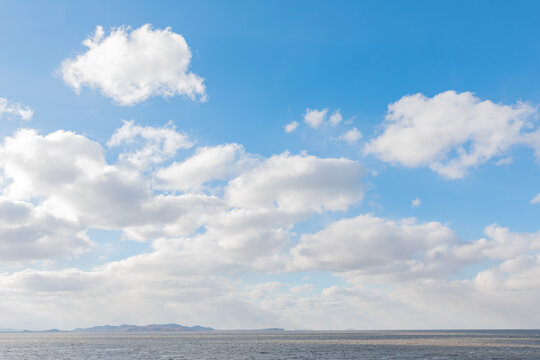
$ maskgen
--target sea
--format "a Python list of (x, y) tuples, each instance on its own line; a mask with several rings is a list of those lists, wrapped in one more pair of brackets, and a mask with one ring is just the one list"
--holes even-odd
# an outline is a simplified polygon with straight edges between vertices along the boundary
[(147, 359), (206, 359), (252, 359), (424, 359), (540, 359), (540, 330), (497, 330), (479, 331), (269, 331), (226, 331), (158, 333), (76, 333), (72, 332), (50, 333), (0, 333), (0, 359), (26, 360), (35, 359), (105, 359), (110, 360)]

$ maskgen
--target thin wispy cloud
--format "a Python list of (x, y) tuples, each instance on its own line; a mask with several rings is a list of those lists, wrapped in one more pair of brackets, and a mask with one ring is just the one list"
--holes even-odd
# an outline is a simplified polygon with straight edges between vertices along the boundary
[(19, 103), (15, 103), (11, 102), (4, 98), (0, 98), (0, 118), (6, 118), (10, 119), (17, 118), (24, 121), (30, 121), (34, 114), (33, 110), (26, 106)]

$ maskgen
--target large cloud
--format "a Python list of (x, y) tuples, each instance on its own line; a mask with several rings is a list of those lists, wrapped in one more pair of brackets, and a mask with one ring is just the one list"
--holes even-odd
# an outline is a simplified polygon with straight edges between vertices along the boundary
[[(314, 156), (281, 154), (265, 160), (245, 152), (241, 145), (227, 144), (214, 147), (202, 147), (185, 160), (160, 169), (152, 166), (175, 156), (178, 149), (191, 146), (191, 142), (171, 127), (144, 127), (125, 121), (123, 126), (115, 132), (108, 144), (120, 148), (120, 155), (117, 164), (110, 164), (105, 160), (106, 148), (84, 136), (72, 132), (60, 131), (42, 135), (31, 129), (18, 130), (13, 136), (5, 138), (0, 149), (0, 164), (3, 169), (3, 195), (11, 201), (37, 204), (41, 210), (61, 223), (71, 224), (78, 231), (88, 228), (119, 230), (128, 238), (140, 241), (153, 241), (160, 238), (196, 237), (199, 244), (206, 244), (204, 251), (223, 255), (223, 262), (254, 258), (266, 253), (275, 255), (287, 243), (290, 231), (296, 222), (308, 219), (313, 213), (325, 210), (345, 210), (362, 199), (363, 189), (361, 182), (365, 170), (356, 162), (345, 159), (322, 159)], [(152, 188), (153, 181), (158, 183), (158, 189), (181, 190), (181, 194), (162, 193)], [(257, 267), (265, 267), (263, 260)]]
[(383, 124), (383, 132), (368, 143), (364, 149), (365, 153), (372, 154), (385, 161), (411, 167), (427, 166), (443, 176), (451, 179), (462, 178), (469, 169), (486, 162), (492, 158), (501, 155), (513, 145), (523, 141), (522, 131), (528, 127), (527, 118), (535, 113), (535, 108), (526, 104), (506, 105), (494, 103), (488, 100), (482, 101), (470, 92), (458, 93), (450, 90), (429, 98), (421, 94), (405, 96), (388, 106), (388, 113)]
[(155, 128), (157, 127), (135, 125), (133, 121), (124, 121), (123, 126), (115, 131), (111, 138), (106, 144), (110, 147), (115, 147), (122, 146), (134, 149), (130, 151), (125, 151), (120, 154), (119, 159), (121, 161), (143, 170), (152, 165), (161, 163), (166, 160), (175, 156), (179, 149), (186, 149), (193, 146), (187, 135), (177, 132), (170, 121), (165, 127)]
[(385, 220), (371, 215), (361, 215), (354, 218), (340, 220), (329, 225), (324, 229), (314, 234), (303, 234), (299, 244), (291, 250), (296, 267), (300, 269), (323, 269), (337, 272), (358, 271), (364, 274), (400, 277), (419, 276), (433, 276), (432, 272), (442, 271), (441, 267), (446, 267), (451, 247), (458, 245), (456, 237), (452, 230), (438, 222), (432, 222), (420, 224), (413, 219), (406, 219), (398, 222)]
[(64, 60), (59, 70), (65, 82), (78, 93), (83, 86), (99, 89), (103, 94), (111, 98), (120, 105), (132, 105), (143, 101), (152, 96), (160, 96), (169, 97), (177, 95), (184, 95), (192, 99), (205, 100), (205, 88), (202, 78), (189, 71), (191, 52), (184, 38), (179, 34), (172, 32), (170, 28), (152, 30), (150, 23), (136, 29), (125, 27), (114, 28), (107, 37), (102, 27), (98, 26), (93, 36), (86, 39), (83, 43), (89, 49), (84, 53), (73, 58)]
[(213, 147), (204, 147), (198, 148), (195, 154), (182, 162), (175, 162), (169, 166), (156, 172), (156, 177), (159, 187), (170, 190), (187, 191), (198, 191), (205, 183), (217, 180), (227, 180), (238, 175), (248, 168), (254, 165), (257, 161), (255, 157), (246, 153), (242, 145), (234, 144), (226, 144)]
[[(105, 323), (175, 321), (187, 324), (201, 323), (222, 328), (276, 326), (291, 328), (306, 327), (317, 329), (364, 328), (368, 322), (371, 328), (402, 328), (496, 326), (501, 323), (518, 326), (531, 326), (539, 317), (529, 317), (515, 299), (520, 297), (528, 307), (540, 293), (538, 285), (540, 234), (520, 234), (496, 225), (487, 226), (485, 239), (461, 243), (450, 228), (438, 222), (420, 223), (410, 219), (392, 221), (368, 215), (335, 221), (319, 232), (303, 235), (291, 252), (294, 268), (286, 268), (290, 229), (299, 219), (271, 205), (267, 208), (221, 209), (205, 223), (205, 231), (175, 238), (171, 231), (167, 237), (154, 241), (150, 252), (107, 263), (88, 271), (69, 269), (54, 271), (26, 270), (0, 276), (0, 319), (8, 325), (25, 324), (34, 327), (38, 324), (68, 328)], [(325, 270), (346, 278), (349, 283), (321, 288), (310, 283), (289, 284), (281, 282), (242, 280), (242, 276), (255, 276), (259, 272), (305, 271), (309, 269), (318, 271), (307, 276), (315, 276)], [(32, 212), (31, 204), (11, 202), (3, 217), (10, 225)], [(458, 272), (470, 265), (477, 265), (486, 261), (491, 262), (471, 280), (446, 280), (447, 276)], [(225, 315), (221, 310), (224, 306), (231, 310)], [(175, 196), (166, 201), (177, 202)], [(459, 299), (467, 299), (464, 307)], [(16, 212), (13, 204), (21, 207)], [(143, 308), (150, 311), (134, 311)]]
[(532, 234), (511, 233), (509, 229), (493, 224), (485, 228), (486, 238), (470, 241), (460, 241), (450, 228), (438, 222), (419, 223), (414, 219), (403, 219), (399, 221), (392, 221), (370, 215), (361, 215), (354, 218), (343, 219), (332, 223), (320, 231), (313, 234), (303, 234), (299, 243), (291, 249), (294, 269), (327, 270), (354, 278), (369, 279), (373, 281), (390, 281), (422, 278), (427, 279), (442, 278), (460, 271), (467, 266), (493, 260), (502, 261), (514, 261), (522, 256), (540, 253), (540, 233)]
[(75, 133), (58, 131), (45, 135), (40, 135), (35, 130), (19, 130), (14, 136), (5, 139), (3, 146), (0, 150), (0, 162), (3, 166), (6, 185), (3, 192), (9, 199), (29, 201), (40, 199), (41, 207), (57, 217), (70, 220), (83, 226), (123, 230), (140, 240), (144, 234), (156, 236), (173, 231), (177, 236), (185, 234), (202, 225), (202, 221), (223, 206), (222, 201), (212, 196), (202, 195), (167, 196), (153, 194), (147, 178), (136, 168), (108, 164), (105, 159), (105, 151), (101, 145)]
[(5, 139), (0, 158), (4, 166), (4, 176), (8, 183), (3, 192), (10, 198), (20, 200), (43, 199), (43, 206), (51, 210), (56, 216), (78, 220), (82, 217), (93, 219), (100, 218), (111, 223), (126, 221), (134, 211), (140, 207), (141, 199), (150, 196), (144, 181), (136, 171), (108, 165), (105, 161), (103, 147), (81, 135), (63, 131), (57, 131), (44, 136), (33, 130), (20, 130), (12, 137)]
[[(159, 321), (176, 321), (188, 324), (201, 323), (221, 328), (275, 326), (290, 328), (306, 327), (316, 329), (370, 328), (375, 329), (406, 328), (462, 328), (511, 326), (520, 328), (533, 327), (540, 319), (538, 315), (530, 312), (540, 294), (540, 262), (538, 258), (539, 234), (516, 234), (494, 225), (485, 230), (489, 238), (473, 242), (482, 258), (503, 260), (491, 264), (470, 279), (447, 280), (438, 276), (402, 281), (404, 277), (371, 282), (365, 277), (357, 277), (351, 272), (341, 273), (349, 282), (315, 288), (308, 282), (297, 284), (263, 280), (253, 277), (244, 280), (234, 275), (234, 268), (246, 271), (253, 260), (234, 261), (220, 246), (210, 247), (208, 240), (198, 236), (191, 239), (172, 239), (156, 241), (152, 252), (109, 263), (88, 271), (69, 269), (54, 271), (26, 270), (0, 276), (0, 318), (6, 324), (50, 324), (65, 328), (108, 322), (121, 323), (127, 319), (140, 323)], [(457, 245), (450, 229), (438, 223), (394, 222), (367, 216), (362, 222), (373, 223), (398, 237), (397, 251), (389, 239), (378, 244), (373, 240), (370, 250), (387, 260), (417, 258), (407, 246), (421, 249), (436, 248), (442, 243)], [(362, 258), (361, 247), (355, 244), (348, 250)], [(429, 239), (423, 240), (414, 234), (417, 230)], [(506, 248), (517, 242), (517, 247)], [(404, 249), (404, 239), (409, 239)], [(307, 276), (317, 277), (316, 272)], [(225, 307), (231, 311), (219, 311)]]
[[(190, 154), (175, 154), (184, 139), (170, 126), (154, 128), (127, 122), (115, 134), (110, 142), (121, 154), (117, 163), (106, 162), (107, 147), (76, 133), (60, 131), (42, 135), (31, 129), (21, 130), (4, 140), (0, 149), (3, 194), (0, 200), (0, 262), (2, 266), (73, 257), (94, 247), (84, 230), (91, 228), (121, 230), (127, 238), (151, 242), (149, 251), (88, 269), (26, 270), (0, 274), (0, 320), (5, 326), (54, 327), (69, 328), (107, 323), (172, 321), (232, 328), (277, 326), (291, 328), (307, 327), (316, 329), (370, 328), (470, 327), (469, 323), (492, 328), (501, 324), (529, 326), (540, 318), (525, 315), (540, 293), (539, 280), (540, 233), (516, 233), (497, 225), (487, 226), (484, 238), (462, 242), (448, 225), (438, 222), (423, 222), (412, 219), (391, 220), (371, 215), (353, 216), (338, 211), (327, 218), (325, 212), (348, 210), (362, 199), (364, 188), (362, 182), (365, 171), (358, 162), (342, 158), (320, 158), (312, 155), (284, 153), (265, 158), (250, 154), (238, 143), (192, 149)], [(322, 229), (302, 234), (303, 222), (317, 212), (327, 219), (339, 217)], [(129, 159), (147, 159), (134, 154), (148, 146), (151, 150), (144, 167)], [(161, 181), (158, 190), (152, 184)]]
[[(236, 284), (223, 277), (208, 275), (202, 276), (176, 275), (172, 276), (163, 271), (157, 272), (155, 267), (150, 268), (141, 262), (136, 267), (120, 264), (88, 271), (73, 269), (54, 271), (43, 271), (27, 270), (8, 275), (0, 274), (0, 319), (6, 324), (16, 324), (33, 328), (39, 328), (54, 323), (57, 327), (70, 329), (81, 326), (90, 326), (107, 323), (119, 324), (127, 321), (140, 324), (159, 322), (176, 322), (188, 325), (198, 324), (219, 327), (242, 327), (245, 323), (253, 326), (260, 325), (259, 318), (266, 315), (264, 311), (239, 299), (227, 296), (229, 292)], [(223, 308), (229, 309), (224, 313)]]
[(256, 208), (271, 208), (275, 207), (285, 212), (306, 212), (329, 210), (345, 210), (352, 204), (359, 202), (363, 195), (363, 187), (361, 181), (366, 171), (358, 162), (342, 158), (323, 159), (307, 155), (291, 155), (286, 153), (271, 157), (253, 169), (241, 175), (230, 182), (226, 189), (226, 198), (230, 204), (237, 207)]
[(12, 201), (0, 197), (0, 263), (5, 263), (13, 265), (20, 265), (30, 262), (54, 259), (61, 257), (78, 255), (89, 249), (92, 244), (83, 228), (74, 222), (53, 216), (41, 208), (36, 208), (32, 203), (17, 201)]

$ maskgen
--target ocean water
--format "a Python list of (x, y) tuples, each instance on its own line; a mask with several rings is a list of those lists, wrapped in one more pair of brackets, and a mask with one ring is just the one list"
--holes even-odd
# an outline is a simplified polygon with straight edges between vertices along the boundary
[(146, 333), (95, 334), (81, 333), (30, 333), (0, 334), (0, 359), (28, 360), (33, 359), (112, 359), (116, 360), (139, 359), (220, 359), (404, 359), (540, 359), (540, 330), (512, 331), (416, 331), (412, 332), (396, 331), (379, 332), (369, 331), (331, 332), (246, 332)]

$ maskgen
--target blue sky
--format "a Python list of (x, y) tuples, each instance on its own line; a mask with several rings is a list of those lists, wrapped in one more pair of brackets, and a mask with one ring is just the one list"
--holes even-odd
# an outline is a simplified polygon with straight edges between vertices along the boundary
[[(134, 323), (174, 322), (227, 328), (272, 327), (328, 329), (360, 328), (472, 328), (537, 327), (540, 319), (525, 311), (540, 291), (540, 284), (530, 279), (540, 272), (539, 184), (540, 132), (538, 123), (540, 46), (537, 2), (379, 2), (249, 1), (87, 2), (3, 2), (0, 14), (0, 120), (2, 183), (0, 214), (6, 219), (0, 230), (0, 314), (0, 327), (66, 328), (107, 323)], [(104, 46), (115, 35), (134, 47)], [(100, 25), (104, 34), (93, 40), (96, 52), (81, 43), (97, 34)], [(134, 85), (148, 91), (134, 100)], [(321, 126), (308, 122), (319, 111)], [(136, 42), (131, 36), (138, 31), (146, 41)], [(456, 304), (453, 298), (467, 301), (469, 309)], [(298, 122), (294, 131), (285, 132), (285, 125)], [(346, 141), (345, 134), (355, 129), (357, 136)], [(339, 114), (342, 120), (333, 125), (330, 118)], [(33, 110), (30, 120), (19, 109)]]

